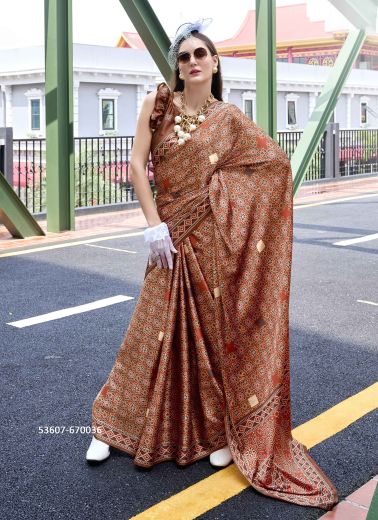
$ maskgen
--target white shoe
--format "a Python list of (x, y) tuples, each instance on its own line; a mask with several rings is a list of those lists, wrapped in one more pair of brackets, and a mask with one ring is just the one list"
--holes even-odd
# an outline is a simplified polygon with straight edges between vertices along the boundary
[(210, 454), (210, 463), (214, 466), (220, 467), (225, 466), (227, 466), (233, 459), (231, 452), (228, 446), (225, 447)]
[(89, 462), (100, 462), (107, 459), (110, 454), (110, 450), (109, 445), (102, 441), (92, 436), (92, 440), (86, 454), (86, 460)]

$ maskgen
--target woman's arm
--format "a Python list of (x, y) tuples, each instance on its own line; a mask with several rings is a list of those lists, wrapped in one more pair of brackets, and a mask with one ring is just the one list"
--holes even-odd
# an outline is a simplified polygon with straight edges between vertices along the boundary
[(149, 124), (150, 117), (154, 107), (156, 95), (157, 91), (153, 91), (146, 96), (143, 102), (137, 124), (130, 160), (131, 176), (130, 180), (135, 188), (136, 193), (144, 214), (149, 226), (155, 226), (160, 224), (161, 220), (158, 214), (149, 182), (146, 175), (146, 166), (148, 161), (150, 150), (152, 134)]

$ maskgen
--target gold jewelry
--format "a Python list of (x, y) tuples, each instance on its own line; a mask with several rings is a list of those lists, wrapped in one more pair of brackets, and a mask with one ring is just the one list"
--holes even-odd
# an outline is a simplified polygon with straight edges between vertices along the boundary
[(214, 66), (213, 68), (213, 72), (216, 73), (218, 72), (218, 70), (217, 66)]
[(182, 81), (184, 79), (182, 75), (181, 76), (181, 72), (180, 71), (179, 77)]
[(186, 107), (184, 99), (184, 93), (185, 92), (181, 91), (180, 99), (181, 105), (180, 115), (175, 116), (175, 123), (174, 130), (178, 137), (178, 145), (184, 145), (185, 141), (191, 139), (191, 132), (197, 128), (206, 118), (204, 114), (210, 104), (215, 98), (211, 92), (209, 96), (201, 107), (195, 115), (188, 115), (185, 111)]

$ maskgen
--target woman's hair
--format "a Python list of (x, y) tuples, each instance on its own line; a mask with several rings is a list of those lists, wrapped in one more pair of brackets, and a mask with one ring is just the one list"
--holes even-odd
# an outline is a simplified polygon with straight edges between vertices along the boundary
[[(211, 86), (211, 91), (214, 97), (219, 101), (223, 101), (222, 95), (223, 85), (220, 60), (218, 56), (218, 71), (213, 74)], [(184, 81), (179, 78), (179, 67), (178, 69), (173, 70), (170, 82), (170, 87), (173, 92), (178, 91), (184, 90)], [(191, 32), (192, 36), (201, 40), (204, 41), (210, 52), (212, 56), (216, 55), (218, 54), (214, 44), (206, 35), (195, 30)]]

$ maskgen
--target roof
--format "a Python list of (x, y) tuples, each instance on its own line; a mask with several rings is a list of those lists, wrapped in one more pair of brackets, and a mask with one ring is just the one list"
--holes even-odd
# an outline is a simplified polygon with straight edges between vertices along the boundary
[[(276, 8), (276, 41), (281, 42), (297, 40), (301, 40), (306, 41), (314, 39), (328, 39), (333, 37), (333, 32), (325, 31), (325, 21), (310, 21), (306, 14), (307, 5), (304, 3), (294, 5), (280, 6)], [(249, 10), (241, 26), (235, 35), (231, 38), (217, 42), (216, 47), (251, 45), (256, 45), (255, 25), (256, 21), (256, 10)]]
[(146, 48), (141, 38), (138, 33), (132, 32), (122, 32), (121, 36), (116, 46), (117, 47), (121, 47), (139, 49), (144, 49)]
[[(336, 31), (325, 31), (325, 21), (311, 21), (307, 15), (307, 3), (293, 5), (279, 6), (276, 9), (276, 40), (277, 44), (292, 44), (297, 45), (301, 42), (331, 42), (341, 45), (350, 28), (340, 29)], [(256, 43), (255, 25), (256, 17), (256, 10), (248, 10), (244, 20), (239, 29), (233, 37), (220, 41), (214, 43), (217, 49), (248, 47), (255, 47)], [(146, 48), (141, 38), (137, 33), (129, 32), (123, 32), (116, 46), (142, 49)], [(377, 37), (372, 34), (369, 39), (377, 43)]]

